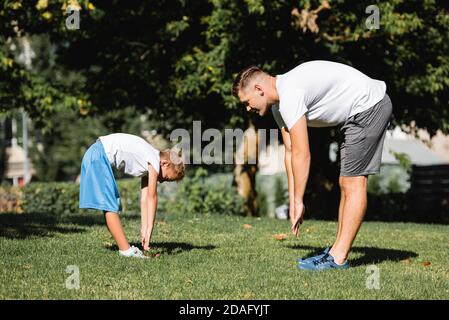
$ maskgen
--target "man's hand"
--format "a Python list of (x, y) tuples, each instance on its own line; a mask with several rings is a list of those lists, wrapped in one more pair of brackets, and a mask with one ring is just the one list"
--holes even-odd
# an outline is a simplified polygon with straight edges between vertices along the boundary
[(299, 227), (303, 222), (303, 218), (305, 210), (305, 207), (302, 201), (297, 201), (295, 204), (293, 222), (292, 220), (292, 225), (291, 229), (294, 235), (298, 236), (299, 232)]
[(303, 198), (307, 183), (310, 167), (310, 151), (308, 138), (307, 119), (303, 115), (293, 126), (290, 130), (290, 135), (292, 147), (291, 155), (292, 169), (294, 184), (293, 188), (294, 192), (293, 198), (295, 203), (295, 210), (294, 221), (292, 224), (292, 232), (297, 236), (299, 232), (299, 225), (302, 224), (304, 212)]
[(141, 244), (143, 248), (144, 251), (148, 251), (150, 248), (149, 243), (150, 245), (150, 233), (149, 229), (141, 229)]
[(290, 203), (289, 212), (289, 214), (290, 222), (293, 229), (294, 222), (296, 217), (295, 212), (295, 208), (294, 203)]

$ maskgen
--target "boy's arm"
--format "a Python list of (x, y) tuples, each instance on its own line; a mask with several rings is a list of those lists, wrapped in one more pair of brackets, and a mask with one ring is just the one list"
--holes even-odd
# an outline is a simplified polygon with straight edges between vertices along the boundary
[(142, 221), (141, 229), (142, 239), (142, 243), (144, 250), (149, 250), (149, 245), (151, 238), (155, 220), (156, 215), (157, 203), (157, 173), (151, 165), (149, 165), (148, 172), (148, 177), (142, 178), (141, 201), (141, 209)]
[(304, 210), (303, 198), (308, 178), (310, 166), (310, 153), (307, 126), (307, 122), (305, 116), (302, 116), (290, 130), (290, 135), (292, 147), (291, 161), (294, 180), (294, 195), (295, 215), (295, 219), (291, 230), (297, 235), (299, 230), (299, 226), (302, 222)]
[(284, 161), (286, 169), (288, 181), (289, 204), (290, 221), (293, 227), (294, 220), (295, 216), (294, 195), (294, 181), (292, 169), (291, 156), (291, 142), (290, 135), (286, 128), (282, 126), (281, 132), (285, 149), (285, 156)]
[(141, 222), (141, 243), (143, 248), (145, 244), (145, 238), (148, 221), (148, 207), (147, 203), (148, 193), (148, 177), (144, 175), (141, 179), (141, 193), (140, 200)]

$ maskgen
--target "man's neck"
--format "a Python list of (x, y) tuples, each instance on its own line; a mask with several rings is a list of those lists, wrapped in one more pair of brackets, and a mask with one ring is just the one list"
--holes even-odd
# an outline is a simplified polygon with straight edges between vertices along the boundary
[(270, 76), (270, 100), (272, 101), (272, 105), (273, 104), (279, 103), (279, 97), (276, 85), (276, 77)]

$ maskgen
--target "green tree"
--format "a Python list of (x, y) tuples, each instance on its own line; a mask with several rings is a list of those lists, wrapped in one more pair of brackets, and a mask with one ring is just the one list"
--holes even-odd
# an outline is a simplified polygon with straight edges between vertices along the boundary
[[(240, 69), (250, 64), (257, 64), (273, 74), (284, 73), (305, 60), (326, 59), (350, 64), (372, 77), (386, 81), (394, 106), (394, 124), (409, 124), (412, 120), (417, 127), (426, 128), (432, 135), (439, 129), (449, 134), (449, 60), (449, 10), (447, 1), (428, 0), (418, 1), (394, 0), (389, 1), (351, 0), (326, 1), (310, 0), (287, 1), (277, 0), (204, 0), (120, 1), (56, 0), (27, 2), (19, 0), (6, 0), (0, 7), (0, 97), (0, 111), (6, 112), (11, 109), (26, 108), (32, 117), (43, 122), (58, 108), (70, 108), (89, 114), (105, 113), (112, 109), (132, 107), (139, 112), (153, 111), (155, 124), (161, 132), (167, 133), (174, 127), (191, 128), (191, 120), (204, 120), (204, 126), (222, 128), (229, 126), (246, 128), (249, 120), (243, 108), (230, 94), (233, 79)], [(20, 65), (11, 50), (11, 43), (22, 37), (46, 33), (55, 48), (56, 64), (64, 70), (75, 72), (86, 79), (79, 88), (68, 88), (57, 77), (49, 79)], [(328, 149), (331, 142), (339, 140), (336, 129), (311, 130), (312, 168), (310, 179), (311, 200), (316, 200), (317, 211), (329, 211), (326, 206), (331, 202), (321, 200), (330, 190), (336, 191), (338, 168), (328, 160)], [(63, 7), (72, 3), (82, 8), (80, 30), (67, 30)], [(365, 22), (369, 15), (365, 11), (367, 7), (374, 4), (380, 9), (380, 29), (368, 29)], [(274, 121), (254, 121), (258, 127), (274, 127)]]
[[(159, 115), (169, 126), (189, 122), (194, 117), (201, 117), (213, 123), (236, 123), (245, 121), (240, 107), (230, 94), (233, 77), (240, 68), (252, 63), (260, 65), (274, 73), (284, 72), (304, 61), (314, 59), (330, 59), (351, 64), (370, 75), (385, 80), (395, 103), (396, 121), (400, 123), (415, 121), (417, 126), (426, 128), (433, 132), (438, 129), (448, 132), (448, 88), (449, 84), (448, 41), (449, 23), (448, 6), (445, 1), (428, 0), (413, 2), (402, 0), (376, 2), (380, 11), (380, 29), (368, 30), (364, 24), (368, 16), (364, 11), (373, 1), (321, 1), (303, 0), (295, 2), (251, 0), (244, 1), (230, 0), (173, 0), (141, 2), (71, 0), (35, 1), (7, 0), (0, 6), (0, 35), (3, 45), (0, 51), (2, 96), (2, 111), (22, 107), (28, 108), (33, 117), (52, 110), (59, 98), (65, 106), (84, 102), (77, 101), (78, 93), (84, 96), (89, 107), (108, 110), (128, 106), (158, 110)], [(58, 64), (82, 74), (86, 80), (81, 90), (61, 90), (58, 77), (55, 81), (26, 69), (14, 59), (11, 44), (18, 39), (36, 34), (47, 34), (55, 46)], [(81, 30), (68, 30), (65, 25), (66, 14), (64, 10), (71, 3), (81, 8)], [(298, 17), (298, 11), (304, 11), (306, 23)], [(221, 111), (223, 104), (230, 113)], [(315, 12), (321, 5), (322, 11)]]

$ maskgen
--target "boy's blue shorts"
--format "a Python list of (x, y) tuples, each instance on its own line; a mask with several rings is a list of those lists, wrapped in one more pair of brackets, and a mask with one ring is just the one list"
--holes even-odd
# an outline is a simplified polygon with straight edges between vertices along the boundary
[(81, 167), (79, 206), (81, 208), (95, 209), (100, 210), (119, 213), (121, 209), (120, 198), (113, 172), (103, 146), (100, 140), (97, 140), (97, 142), (90, 146), (84, 155)]

